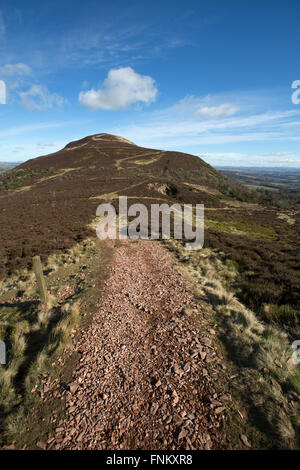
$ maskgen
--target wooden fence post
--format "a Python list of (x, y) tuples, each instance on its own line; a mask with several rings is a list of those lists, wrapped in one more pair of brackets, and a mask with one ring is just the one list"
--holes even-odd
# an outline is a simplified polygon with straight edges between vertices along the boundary
[(44, 279), (42, 266), (40, 256), (37, 256), (33, 257), (33, 269), (35, 273), (37, 283), (40, 296), (41, 302), (46, 303), (48, 299), (48, 294), (45, 279)]

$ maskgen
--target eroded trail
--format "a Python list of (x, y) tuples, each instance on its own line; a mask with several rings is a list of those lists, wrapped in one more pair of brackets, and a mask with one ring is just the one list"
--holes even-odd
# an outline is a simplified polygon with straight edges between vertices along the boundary
[(214, 372), (207, 372), (207, 362), (210, 362), (210, 369), (220, 370), (220, 361), (211, 345), (207, 329), (196, 326), (195, 321), (182, 312), (185, 306), (190, 306), (200, 313), (200, 308), (173, 267), (172, 257), (158, 242), (148, 241), (124, 242), (116, 250), (115, 260), (110, 267), (110, 277), (106, 284), (107, 294), (99, 311), (90, 327), (81, 334), (73, 347), (82, 356), (74, 373), (71, 391), (65, 392), (69, 418), (58, 424), (54, 435), (48, 440), (47, 448), (64, 449), (195, 449), (219, 448), (218, 436), (222, 413), (213, 385), (215, 379)]

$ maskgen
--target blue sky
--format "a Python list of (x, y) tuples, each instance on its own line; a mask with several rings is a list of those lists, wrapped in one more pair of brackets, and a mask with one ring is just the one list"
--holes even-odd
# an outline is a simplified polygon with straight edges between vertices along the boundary
[[(49, 2), (2, 0), (0, 7), (0, 81), (6, 85), (6, 104), (0, 104), (0, 161), (21, 161), (58, 150), (69, 142), (91, 134), (106, 132), (120, 135), (142, 146), (181, 151), (201, 156), (212, 165), (300, 167), (300, 106), (296, 89), (291, 88), (293, 82), (300, 79), (299, 42), (299, 25), (300, 3), (296, 1), (239, 0), (231, 1), (128, 1), (53, 1)], [(293, 91), (297, 96), (294, 104), (291, 99)]]

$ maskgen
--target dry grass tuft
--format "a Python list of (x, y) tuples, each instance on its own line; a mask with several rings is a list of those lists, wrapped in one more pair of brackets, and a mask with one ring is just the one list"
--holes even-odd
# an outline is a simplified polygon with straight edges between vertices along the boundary
[(295, 421), (286, 412), (284, 408), (288, 402), (284, 390), (293, 388), (294, 382), (299, 384), (300, 374), (299, 369), (290, 363), (292, 349), (286, 333), (273, 326), (267, 325), (257, 319), (253, 311), (247, 308), (238, 300), (230, 289), (230, 285), (237, 275), (237, 271), (233, 263), (221, 261), (219, 254), (211, 250), (187, 251), (179, 241), (169, 240), (163, 243), (175, 253), (180, 262), (180, 271), (194, 290), (196, 298), (207, 301), (214, 309), (219, 330), (219, 334), (225, 346), (234, 365), (239, 370), (239, 379), (236, 386), (251, 408), (255, 410), (262, 420), (264, 429), (274, 437), (278, 448), (296, 448)]
[(72, 342), (71, 331), (79, 324), (80, 320), (80, 316), (79, 307), (78, 303), (71, 304), (65, 304), (62, 310), (62, 318), (54, 329), (53, 332), (53, 336), (54, 340), (58, 342), (59, 346), (59, 350), (62, 350), (71, 346)]

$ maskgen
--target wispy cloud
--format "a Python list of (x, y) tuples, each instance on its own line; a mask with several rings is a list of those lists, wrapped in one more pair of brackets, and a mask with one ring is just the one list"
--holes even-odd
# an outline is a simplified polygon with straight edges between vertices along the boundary
[(37, 148), (42, 150), (43, 149), (57, 146), (53, 143), (49, 143), (51, 142), (47, 143), (37, 143), (36, 146)]
[(47, 129), (64, 127), (71, 126), (77, 124), (82, 123), (82, 121), (63, 121), (61, 122), (57, 121), (55, 122), (33, 123), (28, 125), (18, 126), (11, 127), (0, 131), (0, 137), (9, 137), (13, 136), (20, 135), (31, 132)]
[(14, 101), (16, 97), (15, 95), (15, 91), (29, 84), (32, 79), (32, 69), (26, 64), (21, 62), (19, 63), (8, 63), (0, 66), (0, 78), (4, 80), (6, 85), (7, 90), (7, 94), (10, 102)]
[(205, 152), (198, 155), (200, 156), (209, 159), (217, 159), (221, 161), (228, 160), (226, 159), (240, 160), (241, 158), (245, 158), (250, 155), (244, 153), (234, 152)]
[[(296, 107), (292, 109), (272, 109), (271, 105), (269, 111), (261, 112), (263, 97), (259, 96), (252, 100), (249, 107), (246, 98), (240, 97), (240, 103), (226, 104), (220, 103), (220, 99), (224, 100), (225, 96), (206, 96), (202, 97), (188, 96), (178, 102), (174, 106), (158, 111), (142, 113), (139, 119), (139, 124), (124, 125), (113, 129), (114, 133), (118, 133), (139, 144), (165, 148), (169, 148), (202, 145), (217, 145), (242, 142), (300, 140), (300, 109)], [(202, 103), (211, 103), (206, 107), (209, 111), (203, 112), (201, 116), (197, 115), (197, 110), (206, 108)]]
[(35, 110), (44, 111), (44, 110), (56, 107), (60, 107), (69, 102), (57, 93), (51, 93), (45, 85), (34, 83), (36, 80), (35, 75), (32, 69), (29, 65), (22, 62), (18, 63), (8, 63), (0, 66), (0, 77), (4, 79), (7, 89), (7, 93), (10, 98), (9, 100), (10, 104), (17, 102), (21, 97), (21, 102), (24, 107), (30, 111)]
[(39, 85), (33, 85), (30, 89), (25, 92), (19, 92), (22, 102), (23, 106), (30, 111), (35, 110), (43, 111), (57, 106), (60, 107), (67, 103), (67, 100), (61, 96), (55, 93), (50, 93), (46, 86)]
[(14, 152), (19, 152), (24, 150), (26, 148), (23, 146), (16, 146), (13, 151)]
[(26, 64), (22, 63), (17, 63), (13, 64), (6, 64), (2, 66), (0, 66), (0, 73), (1, 77), (13, 77), (27, 75), (27, 76), (31, 74), (32, 72), (31, 68)]
[(300, 168), (300, 154), (296, 154), (291, 152), (272, 152), (265, 154), (249, 153), (219, 152), (221, 153), (213, 152), (205, 152), (198, 155), (209, 163), (213, 165), (222, 167), (223, 166), (266, 166)]
[(201, 117), (208, 118), (213, 118), (226, 117), (234, 115), (239, 109), (238, 107), (229, 103), (225, 103), (217, 106), (207, 106), (199, 108), (196, 112), (196, 115)]
[(173, 51), (184, 47), (191, 46), (192, 42), (187, 31), (183, 33), (176, 31), (171, 31), (167, 28), (163, 29), (149, 21), (138, 21), (133, 7), (124, 6), (119, 13), (115, 12), (114, 17), (110, 16), (104, 19), (100, 15), (90, 16), (88, 22), (78, 21), (70, 27), (64, 28), (55, 38), (51, 38), (47, 49), (38, 55), (39, 60), (44, 60), (46, 68), (51, 61), (46, 52), (55, 49), (55, 64), (52, 63), (52, 68), (63, 66), (82, 69), (91, 67), (97, 69), (122, 67), (130, 65), (134, 66), (138, 63), (161, 57)]
[(171, 116), (167, 119), (146, 122), (135, 125), (124, 126), (117, 128), (118, 133), (140, 144), (147, 145), (161, 146), (170, 148), (187, 145), (214, 144), (271, 140), (275, 141), (293, 138), (293, 139), (300, 140), (299, 134), (300, 124), (296, 127), (292, 133), (288, 131), (288, 128), (284, 128), (285, 120), (291, 119), (295, 116), (295, 112), (291, 111), (277, 112), (257, 114), (239, 118), (226, 118), (221, 121), (214, 119), (203, 121), (198, 121), (194, 119), (176, 120)]

